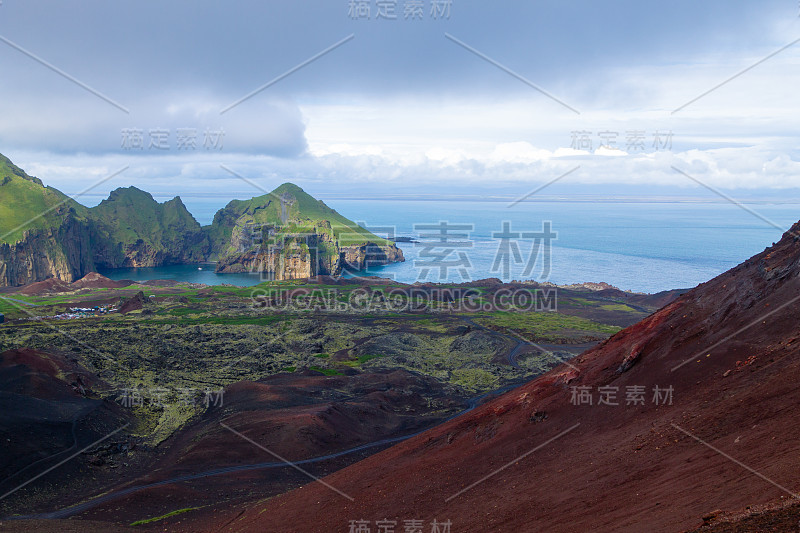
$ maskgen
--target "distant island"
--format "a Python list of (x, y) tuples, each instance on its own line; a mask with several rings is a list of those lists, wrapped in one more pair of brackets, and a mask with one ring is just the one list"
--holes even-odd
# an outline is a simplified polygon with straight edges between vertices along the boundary
[(40, 179), (30, 176), (0, 153), (0, 286), (19, 286), (51, 278), (71, 283), (96, 270), (130, 267), (152, 267), (215, 261), (219, 273), (261, 273), (267, 280), (301, 279), (319, 275), (337, 275), (348, 269), (360, 270), (366, 267), (404, 261), (402, 252), (395, 243), (375, 235), (309, 195), (296, 185), (286, 182), (270, 193), (244, 201), (234, 200), (217, 212), (211, 225), (201, 227), (178, 197), (160, 204), (148, 193), (134, 187), (116, 189), (96, 207), (87, 208), (56, 189), (44, 185)]

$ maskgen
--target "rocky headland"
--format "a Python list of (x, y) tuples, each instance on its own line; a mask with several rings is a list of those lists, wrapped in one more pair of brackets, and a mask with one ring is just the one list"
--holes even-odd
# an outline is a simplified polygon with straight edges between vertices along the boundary
[(287, 183), (268, 194), (245, 201), (234, 200), (217, 213), (211, 225), (203, 227), (192, 216), (179, 197), (160, 204), (148, 193), (134, 187), (116, 189), (96, 207), (88, 208), (26, 173), (0, 154), (0, 287), (20, 286), (52, 278), (69, 284), (98, 269), (129, 267), (149, 267), (217, 261), (217, 273), (262, 273), (268, 279), (302, 279), (320, 275), (338, 275), (349, 269), (354, 270), (404, 260), (402, 252), (394, 243), (376, 236), (304, 192), (300, 187)]

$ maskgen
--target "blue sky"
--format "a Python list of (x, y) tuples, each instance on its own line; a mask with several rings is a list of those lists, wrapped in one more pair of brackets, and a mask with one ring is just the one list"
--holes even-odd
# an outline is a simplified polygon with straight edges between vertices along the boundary
[[(768, 57), (800, 37), (800, 9), (794, 0), (753, 2), (499, 1), (455, 0), (438, 5), (450, 9), (449, 17), (432, 17), (433, 0), (424, 0), (422, 16), (403, 17), (413, 0), (394, 1), (397, 19), (377, 18), (380, 0), (371, 0), (369, 17), (351, 17), (350, 0), (138, 2), (4, 0), (0, 6), (0, 56), (5, 82), (0, 87), (0, 151), (44, 181), (72, 194), (86, 189), (123, 167), (128, 170), (92, 189), (96, 194), (132, 184), (161, 195), (217, 194), (247, 196), (291, 180), (316, 193), (512, 196), (523, 194), (578, 168), (540, 194), (710, 195), (701, 183), (743, 197), (793, 197), (800, 188), (800, 157), (797, 140), (800, 42)], [(223, 114), (221, 110), (339, 42), (335, 48)], [(676, 112), (680, 107), (749, 67), (753, 68)], [(179, 130), (184, 142), (195, 135), (196, 148), (178, 149)], [(167, 131), (162, 147), (148, 146)], [(252, 182), (245, 182), (221, 168), (221, 164)], [(143, 150), (130, 140), (140, 131)]]

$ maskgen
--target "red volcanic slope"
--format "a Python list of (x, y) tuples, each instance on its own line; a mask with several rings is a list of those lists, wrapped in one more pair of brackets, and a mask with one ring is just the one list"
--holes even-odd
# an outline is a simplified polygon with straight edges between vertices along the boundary
[(114, 281), (96, 272), (90, 272), (87, 275), (71, 284), (56, 278), (50, 278), (46, 280), (32, 283), (14, 291), (22, 294), (34, 296), (58, 293), (69, 292), (84, 288), (122, 288), (130, 286), (134, 283), (128, 280)]
[(33, 296), (43, 295), (47, 294), (65, 292), (72, 290), (69, 284), (57, 278), (50, 278), (46, 280), (32, 283), (24, 287), (17, 290), (18, 293)]
[(79, 280), (72, 283), (70, 286), (72, 290), (84, 288), (122, 288), (127, 287), (133, 284), (133, 282), (129, 280), (115, 281), (95, 272), (91, 272)]
[[(359, 374), (351, 377), (318, 375), (297, 373), (271, 376), (260, 382), (242, 381), (227, 387), (224, 394), (224, 408), (213, 408), (198, 420), (189, 424), (171, 443), (171, 448), (163, 462), (152, 475), (152, 480), (219, 467), (271, 461), (274, 457), (261, 452), (250, 443), (223, 427), (222, 423), (259, 441), (261, 445), (289, 460), (297, 460), (320, 456), (383, 439), (410, 434), (430, 425), (437, 417), (428, 413), (423, 390), (432, 395), (439, 384), (434, 379), (411, 374), (403, 369), (389, 372)], [(458, 400), (439, 397), (438, 401), (454, 410), (460, 406)]]
[[(679, 531), (701, 525), (703, 517), (715, 510), (739, 510), (751, 505), (779, 502), (800, 490), (800, 436), (797, 377), (800, 373), (800, 241), (788, 233), (777, 244), (739, 266), (681, 296), (678, 300), (573, 360), (576, 370), (564, 365), (462, 417), (326, 477), (324, 482), (351, 497), (352, 501), (317, 482), (252, 507), (242, 515), (220, 518), (219, 522), (193, 525), (202, 530), (270, 532), (348, 532), (350, 520), (367, 519), (375, 532), (378, 519), (396, 520), (401, 531), (405, 520), (422, 519), (428, 532), (432, 521), (452, 521), (451, 532), (580, 531)], [(617, 406), (597, 405), (601, 386), (618, 387)], [(572, 387), (587, 386), (595, 405), (573, 405)], [(655, 405), (653, 388), (673, 387), (673, 405)], [(645, 388), (644, 405), (626, 405), (626, 393), (636, 386)], [(800, 222), (791, 229), (800, 233)]]
[[(279, 461), (272, 453), (291, 461), (324, 456), (378, 441), (415, 433), (442, 419), (446, 413), (459, 411), (463, 404), (435, 379), (400, 370), (357, 373), (351, 376), (327, 376), (311, 371), (269, 376), (257, 382), (243, 381), (231, 385), (224, 390), (224, 400), (188, 423), (176, 434), (158, 446), (162, 452), (139, 477), (117, 488), (142, 485), (221, 468)], [(200, 509), (160, 524), (169, 531), (179, 530), (178, 524), (202, 516), (216, 516), (216, 508), (230, 509), (237, 502), (241, 505), (279, 494), (303, 484), (306, 478), (291, 468), (240, 471), (229, 474), (152, 487), (116, 498), (81, 513), (80, 519), (108, 520), (125, 525), (142, 518), (160, 516), (178, 509), (191, 507)], [(355, 462), (360, 455), (356, 453), (303, 467), (321, 475)], [(265, 448), (260, 449), (235, 433), (243, 433)]]
[[(78, 450), (124, 423), (124, 413), (115, 404), (91, 398), (93, 390), (108, 388), (107, 384), (65, 355), (29, 349), (17, 349), (0, 353), (0, 444), (0, 495), (10, 490), (56, 463), (65, 452)], [(64, 479), (60, 476), (66, 471), (81, 469), (80, 459), (44, 478), (45, 483)], [(14, 494), (10, 499), (25, 500), (28, 488)]]

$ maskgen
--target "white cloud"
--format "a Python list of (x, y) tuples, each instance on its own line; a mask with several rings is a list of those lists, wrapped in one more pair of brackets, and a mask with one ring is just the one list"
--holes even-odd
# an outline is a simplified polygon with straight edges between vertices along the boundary
[[(378, 183), (400, 186), (435, 183), (463, 186), (544, 182), (580, 164), (581, 168), (564, 180), (568, 183), (670, 186), (699, 189), (697, 185), (672, 169), (672, 165), (715, 187), (746, 190), (800, 187), (800, 155), (796, 134), (800, 112), (794, 88), (800, 85), (800, 44), (791, 47), (676, 112), (672, 112), (795, 38), (797, 22), (784, 22), (774, 2), (775, 15), (763, 11), (768, 23), (747, 19), (736, 28), (704, 26), (702, 17), (686, 22), (701, 26), (684, 35), (668, 24), (652, 37), (702, 35), (699, 46), (656, 46), (649, 41), (640, 45), (659, 52), (630, 58), (619, 53), (634, 44), (616, 35), (605, 43), (612, 51), (588, 72), (559, 65), (535, 69), (523, 34), (513, 46), (490, 35), (506, 35), (503, 25), (483, 27), (482, 6), (469, 8), (479, 34), (473, 43), (541, 84), (582, 112), (578, 115), (443, 39), (439, 33), (421, 35), (432, 55), (427, 64), (385, 62), (387, 52), (395, 53), (408, 34), (385, 32), (376, 25), (365, 25), (357, 40), (221, 116), (219, 111), (234, 99), (293, 65), (275, 46), (265, 46), (263, 69), (251, 63), (255, 43), (263, 38), (280, 39), (251, 20), (241, 43), (198, 43), (206, 54), (188, 55), (187, 64), (174, 65), (164, 55), (142, 63), (163, 74), (175, 70), (176, 81), (101, 75), (101, 68), (85, 66), (64, 51), (59, 39), (44, 40), (41, 53), (120, 100), (132, 113), (124, 114), (11, 49), (2, 49), (13, 82), (0, 87), (3, 119), (0, 123), (0, 151), (53, 185), (75, 192), (128, 163), (132, 169), (119, 180), (177, 191), (205, 190), (237, 182), (218, 168), (221, 161), (270, 186), (274, 180), (315, 180), (341, 184)], [(178, 128), (225, 130), (224, 151), (177, 153), (174, 136), (169, 153), (133, 153), (120, 150), (122, 128), (167, 128), (174, 134)], [(360, 74), (364, 92), (336, 92), (313, 76), (344, 79), (354, 69)], [(114, 41), (94, 59), (142, 75), (141, 64), (128, 58), (119, 60)], [(571, 48), (553, 48), (555, 56), (546, 60), (581, 59), (585, 46), (578, 38)], [(654, 132), (673, 132), (671, 151), (654, 146)], [(616, 132), (616, 148), (600, 147), (599, 132)], [(591, 149), (572, 142), (576, 131), (590, 131)], [(295, 83), (309, 87), (292, 99), (278, 91)], [(304, 33), (297, 60), (316, 52)], [(628, 132), (645, 132), (641, 149), (629, 146)], [(616, 24), (640, 11), (620, 10), (605, 21)], [(207, 60), (237, 79), (235, 84), (216, 71), (202, 71)], [(306, 19), (286, 5), (280, 13), (287, 20)], [(291, 37), (295, 30), (278, 18), (270, 21)], [(386, 77), (399, 87), (384, 91), (374, 87)], [(591, 28), (599, 25), (584, 16), (574, 23)], [(31, 24), (31, 31), (50, 35), (52, 29)], [(585, 12), (605, 16), (597, 5), (587, 5)], [(471, 79), (482, 91), (469, 92), (464, 83)], [(549, 37), (560, 41), (562, 31), (552, 26)], [(704, 34), (698, 29), (715, 30), (721, 34)], [(370, 66), (358, 71), (358, 59)], [(756, 8), (740, 5), (743, 14)], [(26, 12), (22, 2), (13, 9)]]
[(620, 149), (606, 146), (601, 146), (596, 149), (594, 153), (596, 156), (607, 157), (622, 157), (630, 154)]

